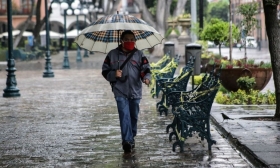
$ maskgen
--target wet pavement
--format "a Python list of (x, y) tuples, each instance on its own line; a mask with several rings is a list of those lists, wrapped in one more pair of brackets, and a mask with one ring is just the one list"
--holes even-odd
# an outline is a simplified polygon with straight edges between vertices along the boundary
[[(275, 110), (275, 106), (222, 106), (214, 105), (211, 110), (212, 120), (218, 129), (229, 141), (233, 143), (236, 148), (245, 155), (247, 159), (254, 163), (258, 167), (280, 167), (280, 162), (279, 158), (280, 154), (280, 121), (273, 121), (251, 120), (245, 120), (244, 118), (252, 117), (255, 118), (259, 116), (273, 117)], [(223, 121), (221, 114), (222, 111), (224, 113), (235, 120)]]
[[(83, 58), (83, 62), (76, 64), (76, 51), (69, 51), (70, 69), (62, 70), (63, 53), (52, 56), (52, 65), (55, 78), (43, 78), (45, 59), (25, 62), (16, 62), (16, 72), (17, 86), (20, 90), (21, 97), (11, 98), (0, 98), (0, 167), (92, 167), (96, 168), (127, 167), (166, 167), (170, 168), (174, 167), (250, 167), (271, 165), (275, 167), (279, 166), (279, 160), (275, 159), (279, 154), (279, 122), (259, 122), (238, 119), (242, 116), (260, 115), (273, 114), (274, 106), (250, 108), (243, 106), (222, 106), (214, 104), (212, 108), (213, 121), (211, 128), (212, 139), (216, 140), (217, 144), (212, 146), (212, 151), (209, 155), (207, 141), (201, 141), (197, 135), (185, 141), (184, 153), (180, 153), (178, 148), (174, 153), (172, 147), (173, 142), (169, 142), (168, 135), (165, 131), (166, 126), (172, 122), (172, 114), (161, 116), (156, 111), (156, 103), (159, 99), (153, 99), (149, 93), (150, 89), (144, 85), (143, 95), (139, 117), (138, 134), (136, 138), (136, 150), (130, 155), (124, 154), (121, 145), (121, 140), (118, 116), (115, 101), (109, 83), (105, 81), (101, 75), (101, 66), (105, 55), (96, 53), (88, 58)], [(1, 63), (0, 68), (0, 85), (4, 89), (6, 85), (6, 78), (5, 63)], [(222, 122), (220, 113), (222, 111), (236, 119)], [(257, 156), (250, 158), (249, 152), (243, 152), (251, 150)], [(160, 58), (150, 58), (151, 62)]]

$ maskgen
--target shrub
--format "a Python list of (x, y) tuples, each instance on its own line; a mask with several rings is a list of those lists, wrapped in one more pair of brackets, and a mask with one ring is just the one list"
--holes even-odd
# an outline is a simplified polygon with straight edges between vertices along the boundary
[(165, 34), (165, 38), (167, 38), (171, 33), (173, 29), (177, 35), (181, 35), (180, 34), (179, 30), (175, 28), (169, 27)]
[(239, 89), (237, 92), (229, 92), (225, 94), (223, 94), (220, 90), (217, 94), (215, 98), (215, 101), (220, 104), (231, 105), (262, 105), (267, 104), (269, 105), (276, 104), (276, 98), (275, 93), (272, 92), (268, 90), (267, 92), (263, 93), (257, 90), (250, 90), (250, 92), (248, 93), (244, 90)]
[(0, 61), (6, 61), (6, 50), (0, 50)]
[(271, 68), (271, 66), (272, 68), (271, 63), (267, 63), (261, 62), (260, 65), (261, 68)]
[(238, 85), (241, 90), (245, 90), (248, 94), (252, 88), (253, 90), (254, 85), (255, 87), (256, 82), (254, 77), (251, 78), (247, 76), (246, 77), (242, 77), (238, 78), (236, 82), (237, 82)]

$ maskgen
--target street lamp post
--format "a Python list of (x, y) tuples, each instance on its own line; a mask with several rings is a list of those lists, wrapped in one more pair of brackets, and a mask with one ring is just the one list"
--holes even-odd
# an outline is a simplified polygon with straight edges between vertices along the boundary
[(63, 1), (60, 5), (64, 12), (64, 56), (63, 65), (63, 69), (70, 69), (70, 68), (67, 50), (68, 50), (67, 33), (66, 35), (67, 30), (66, 25), (66, 17), (67, 13), (71, 13), (70, 12), (72, 13), (72, 11), (69, 11), (68, 7), (69, 9), (69, 7), (68, 3), (64, 2)]
[(67, 4), (70, 4), (74, 1), (72, 0), (52, 0), (52, 8), (56, 8), (57, 7), (57, 3), (60, 4), (61, 9), (63, 10), (64, 20), (64, 54), (63, 65), (63, 69), (70, 69), (69, 61), (68, 56), (67, 50), (68, 50), (67, 36), (66, 31), (67, 33), (66, 22), (66, 15), (68, 14), (72, 14), (72, 10), (69, 11), (69, 5)]
[[(94, 11), (94, 5), (92, 4), (90, 5), (89, 6), (89, 11), (91, 11), (90, 14), (90, 21), (92, 24), (92, 11)], [(89, 51), (91, 52), (89, 53), (93, 55), (95, 53), (93, 51)]]
[[(80, 9), (78, 9), (79, 4), (80, 6), (79, 1), (77, 1), (75, 0), (74, 3), (71, 4), (72, 9), (74, 9), (74, 13), (76, 16), (76, 22), (77, 36), (79, 35), (79, 18), (78, 18), (81, 12), (80, 13)], [(80, 48), (77, 44), (77, 53), (76, 62), (82, 62), (81, 54), (80, 49)]]
[[(84, 25), (86, 25), (86, 16), (88, 13), (89, 12), (88, 9), (84, 8), (86, 7), (84, 5), (82, 10), (84, 15)], [(89, 57), (87, 49), (84, 49), (84, 57)]]
[(49, 20), (48, 15), (47, 0), (45, 0), (45, 19), (46, 35), (46, 54), (45, 61), (46, 59), (45, 68), (45, 72), (43, 73), (43, 77), (54, 77), (54, 73), (52, 71), (51, 60), (49, 46), (50, 37), (49, 34)]
[[(77, 33), (77, 37), (79, 34), (79, 15), (81, 14), (81, 10), (84, 15), (88, 14), (88, 9), (84, 8), (86, 9), (83, 9), (81, 4), (79, 0), (74, 0), (73, 4), (72, 2), (71, 5), (71, 10), (72, 8), (71, 12), (71, 14), (73, 9), (74, 11), (75, 16), (76, 14), (76, 23)], [(82, 62), (81, 51), (79, 46), (77, 46), (77, 53), (76, 62)], [(70, 15), (69, 12), (68, 14)]]
[(17, 85), (16, 78), (14, 72), (16, 71), (15, 64), (15, 62), (13, 58), (13, 47), (12, 28), (12, 5), (10, 0), (7, 0), (7, 9), (8, 27), (8, 58), (7, 65), (9, 67), (5, 70), (8, 72), (6, 83), (6, 87), (4, 90), (3, 97), (18, 97), (20, 96), (19, 89), (18, 90)]

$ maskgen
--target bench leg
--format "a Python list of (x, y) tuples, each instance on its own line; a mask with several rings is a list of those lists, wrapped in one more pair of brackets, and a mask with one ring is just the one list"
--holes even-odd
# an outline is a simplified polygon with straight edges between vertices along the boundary
[(178, 145), (180, 147), (180, 151), (181, 153), (184, 152), (184, 141), (177, 140), (174, 144), (173, 142), (173, 146), (172, 149), (174, 153), (176, 148)]
[(155, 95), (157, 99), (159, 94), (159, 93), (161, 89), (161, 86), (156, 86), (156, 92)]
[(161, 105), (160, 105), (158, 109), (158, 110), (161, 116), (164, 111), (165, 115), (166, 116), (167, 116), (168, 110), (165, 106)]
[(211, 151), (211, 148), (213, 144), (216, 144), (216, 141), (211, 138), (210, 127), (210, 120), (209, 122), (210, 118), (208, 118), (207, 123), (206, 127), (207, 125), (207, 135), (206, 139), (207, 137), (208, 146), (208, 150)]
[(169, 133), (169, 129), (172, 128), (173, 130), (174, 131), (175, 131), (175, 127), (178, 122), (178, 119), (175, 115), (171, 124), (167, 125), (166, 129), (166, 133)]
[(169, 136), (169, 141), (171, 142), (172, 141), (172, 137), (175, 136), (175, 139), (178, 140), (179, 140), (179, 138), (176, 133), (175, 131), (174, 131), (170, 133)]

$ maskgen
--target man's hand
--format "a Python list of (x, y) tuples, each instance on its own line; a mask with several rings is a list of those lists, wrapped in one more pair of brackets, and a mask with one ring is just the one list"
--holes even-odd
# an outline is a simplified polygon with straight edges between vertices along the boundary
[(147, 86), (148, 85), (150, 84), (150, 80), (148, 79), (144, 79), (143, 83), (144, 82)]
[(122, 76), (122, 70), (116, 70), (116, 78), (121, 78)]

